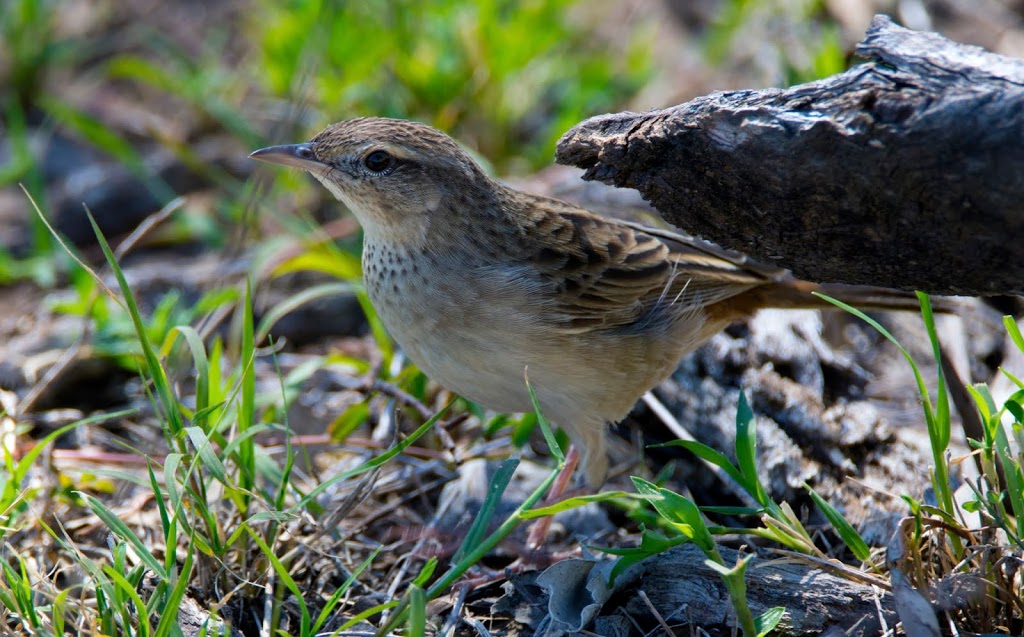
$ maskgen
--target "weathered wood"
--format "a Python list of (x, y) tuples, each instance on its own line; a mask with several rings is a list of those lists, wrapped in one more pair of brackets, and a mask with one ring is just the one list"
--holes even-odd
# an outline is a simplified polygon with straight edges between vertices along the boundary
[[(752, 612), (757, 616), (772, 607), (783, 606), (787, 612), (778, 628), (780, 635), (820, 635), (831, 629), (839, 628), (854, 635), (880, 635), (882, 623), (892, 627), (897, 621), (892, 598), (888, 593), (800, 563), (754, 558), (746, 570), (747, 598)], [(666, 619), (671, 616), (670, 624), (689, 623), (710, 632), (735, 626), (735, 617), (728, 594), (717, 573), (707, 565), (705, 555), (693, 545), (684, 545), (644, 561), (631, 573), (630, 580), (617, 586), (620, 591), (644, 591), (652, 606)], [(643, 625), (653, 623), (647, 602), (631, 594), (623, 609)], [(726, 563), (734, 564), (739, 556), (737, 551), (720, 546), (719, 551)]]
[(715, 93), (672, 108), (644, 113), (621, 113), (591, 118), (571, 129), (558, 144), (558, 161), (586, 168), (586, 177), (639, 190), (670, 222), (692, 233), (787, 268), (802, 278), (969, 295), (1024, 293), (1024, 77), (1024, 62), (952, 42), (932, 33), (912, 32), (879, 15), (856, 51), (869, 62), (829, 78), (791, 88)]
[[(665, 634), (664, 624), (678, 634), (697, 633), (716, 635), (733, 635), (738, 627), (734, 607), (718, 572), (710, 567), (703, 552), (690, 543), (642, 560), (621, 574), (610, 589), (606, 585), (611, 563), (572, 558), (555, 564), (539, 575), (530, 572), (515, 576), (503, 587), (505, 594), (491, 607), (494, 614), (514, 617), (517, 623), (531, 627), (534, 635), (590, 634), (623, 636)], [(752, 557), (745, 572), (746, 598), (752, 612), (757, 616), (774, 607), (784, 607), (786, 611), (774, 634), (797, 636), (832, 634), (869, 636), (883, 633), (883, 625), (892, 628), (898, 620), (890, 593), (801, 562)], [(726, 564), (735, 564), (740, 556), (736, 549), (717, 547)]]

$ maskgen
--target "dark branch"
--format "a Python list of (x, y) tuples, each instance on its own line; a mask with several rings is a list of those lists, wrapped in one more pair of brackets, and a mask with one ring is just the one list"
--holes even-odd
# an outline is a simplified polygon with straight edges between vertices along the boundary
[(685, 230), (791, 270), (801, 278), (922, 290), (934, 293), (978, 295), (1024, 293), (1024, 62), (947, 40), (936, 34), (909, 31), (878, 15), (857, 51), (868, 62), (835, 76), (791, 88), (715, 93), (672, 108), (644, 113), (621, 113), (592, 118), (571, 129), (558, 144), (558, 161), (586, 168), (586, 178), (637, 189), (671, 222)]

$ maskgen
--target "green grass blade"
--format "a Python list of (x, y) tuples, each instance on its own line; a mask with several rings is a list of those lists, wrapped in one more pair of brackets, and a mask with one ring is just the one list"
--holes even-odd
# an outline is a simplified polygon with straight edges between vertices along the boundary
[[(161, 526), (162, 534), (165, 539), (165, 545), (169, 547), (176, 546), (176, 533), (167, 510), (162, 491), (155, 475), (151, 460), (147, 457), (147, 473), (149, 480), (149, 485), (152, 490), (153, 495), (153, 499), (157, 507), (161, 522)], [(165, 557), (165, 569), (170, 572), (174, 565), (174, 551), (168, 550)]]
[[(80, 426), (102, 422), (137, 413), (137, 409), (128, 409), (115, 412), (95, 415), (69, 424), (59, 428), (50, 433), (26, 451), (18, 462), (14, 464), (14, 457), (4, 445), (4, 462), (7, 469), (7, 475), (0, 475), (0, 512), (6, 512), (20, 496), (20, 485), (37, 459), (53, 442), (66, 433)], [(0, 538), (3, 538), (5, 524), (0, 524)], [(0, 521), (4, 520), (4, 516), (0, 514)]]
[(703, 460), (722, 469), (740, 486), (746, 488), (746, 479), (725, 455), (710, 447), (702, 443), (696, 441), (682, 440), (676, 440), (656, 445), (651, 445), (657, 447), (676, 446), (685, 448), (696, 455)]
[(177, 576), (174, 585), (161, 609), (160, 619), (154, 632), (154, 637), (169, 637), (181, 633), (178, 621), (178, 610), (187, 591), (191, 578), (194, 559), (192, 551), (188, 551), (180, 572)]
[(981, 417), (983, 427), (985, 448), (990, 449), (995, 443), (996, 430), (1000, 425), (1000, 418), (1001, 414), (995, 405), (994, 400), (987, 386), (981, 383), (973, 385), (968, 385), (966, 389), (971, 396)]
[(230, 479), (226, 468), (216, 452), (214, 446), (203, 429), (193, 426), (185, 427), (184, 432), (193, 445), (197, 457), (203, 467), (217, 480), (228, 487), (233, 485)]
[(438, 565), (438, 558), (431, 556), (424, 564), (417, 575), (412, 581), (412, 585), (421, 587), (425, 586), (430, 579), (434, 574)]
[(392, 458), (400, 454), (420, 437), (429, 431), (451, 406), (451, 401), (436, 414), (425, 422), (406, 438), (384, 452), (361, 465), (345, 471), (322, 482), (291, 508), (296, 509), (305, 508), (312, 505), (317, 497), (335, 484), (370, 471), (383, 464)]
[(421, 587), (413, 585), (409, 591), (410, 601), (409, 607), (408, 634), (411, 637), (425, 637), (426, 633), (426, 602), (424, 591)]
[(324, 606), (312, 628), (312, 633), (319, 633), (324, 624), (332, 617), (333, 610), (358, 578), (373, 562), (383, 549), (383, 547), (377, 547), (356, 569), (352, 571), (347, 579), (332, 595)]
[[(150, 633), (149, 615), (147, 607), (136, 592), (136, 586), (132, 583), (114, 567), (105, 564), (101, 569), (114, 584), (114, 589), (119, 596), (127, 598), (135, 608), (134, 615), (137, 619), (138, 634), (142, 637), (148, 637)], [(126, 617), (124, 622), (125, 627), (129, 626), (131, 617)], [(121, 606), (126, 611), (127, 607)], [(162, 579), (166, 579), (165, 575)]]
[(528, 374), (528, 370), (524, 370), (524, 379), (535, 415), (537, 419), (537, 423), (541, 430), (547, 444), (552, 454), (560, 464), (564, 464), (565, 456), (556, 440), (551, 427), (543, 414), (537, 397), (529, 381)]
[(52, 606), (51, 619), (53, 627), (53, 635), (65, 635), (65, 618), (67, 606), (67, 599), (73, 589), (67, 588), (58, 592), (53, 601)]
[(814, 291), (814, 295), (855, 316), (869, 325), (896, 347), (911, 367), (919, 392), (925, 407), (925, 415), (930, 427), (933, 416), (933, 411), (930, 397), (925, 382), (916, 363), (910, 354), (889, 331), (885, 329), (882, 325), (859, 310), (843, 302)]
[[(948, 468), (945, 461), (945, 451), (948, 446), (950, 433), (948, 397), (943, 375), (937, 337), (934, 325), (934, 320), (928, 296), (918, 292), (922, 307), (922, 313), (938, 364), (939, 376), (937, 399), (938, 407), (934, 408), (926, 385), (919, 368), (911, 355), (898, 341), (895, 337), (876, 321), (850, 305), (816, 292), (816, 296), (856, 316), (867, 323), (898, 348), (900, 352), (911, 367), (922, 403), (932, 449), (934, 469), (933, 484), (939, 500), (946, 511), (952, 514), (954, 510), (953, 499), (948, 477)], [(961, 543), (958, 536), (950, 534), (949, 538), (958, 555), (961, 551)]]
[(1001, 367), (999, 368), (1001, 372), (1005, 376), (1019, 388), (1024, 390), (1024, 380), (1019, 379), (1017, 377)]
[(149, 375), (155, 387), (164, 411), (163, 415), (167, 420), (173, 434), (180, 432), (184, 425), (166, 373), (159, 361), (149, 340), (139, 309), (123, 272), (119, 266), (110, 247), (90, 211), (86, 208), (86, 214), (108, 263), (114, 273), (120, 288), (141, 348)]
[(621, 548), (607, 547), (590, 547), (604, 553), (619, 556), (609, 575), (610, 583), (614, 583), (616, 578), (631, 566), (649, 557), (663, 553), (673, 547), (691, 541), (681, 535), (670, 538), (650, 529), (642, 528), (641, 543), (639, 547), (625, 547)]
[(355, 403), (335, 417), (328, 427), (328, 431), (332, 441), (343, 442), (363, 424), (369, 419), (371, 414), (369, 405), (365, 402)]
[(472, 525), (452, 559), (453, 562), (458, 562), (463, 558), (469, 549), (478, 545), (483, 538), (492, 520), (503, 495), (520, 461), (515, 458), (509, 458), (502, 463), (488, 485), (488, 492)]
[(129, 544), (142, 562), (162, 579), (167, 579), (168, 574), (163, 565), (155, 558), (146, 545), (119, 517), (98, 499), (87, 493), (80, 494), (86, 500), (90, 508), (107, 526), (114, 534)]
[(860, 562), (870, 562), (870, 550), (866, 543), (861, 536), (839, 511), (826, 501), (806, 483), (804, 487), (813, 501), (829, 521), (837, 532), (844, 543)]
[(1016, 515), (1015, 531), (1019, 534), (1021, 527), (1019, 522), (1024, 516), (1024, 475), (1021, 464), (1016, 460), (1004, 427), (998, 426), (995, 433), (995, 452), (1004, 473), (1006, 484), (1006, 492), (1012, 508)]
[(399, 605), (399, 600), (393, 600), (388, 602), (376, 605), (361, 612), (352, 617), (341, 626), (335, 634), (343, 634), (351, 628), (373, 616), (381, 613), (386, 610), (393, 609)]
[(917, 292), (921, 307), (922, 315), (930, 342), (932, 346), (934, 359), (937, 367), (937, 396), (935, 405), (934, 432), (933, 445), (943, 451), (948, 447), (951, 433), (950, 410), (948, 392), (943, 370), (941, 349), (935, 325), (934, 316), (928, 295), (921, 292)]
[[(1, 599), (7, 608), (11, 609), (22, 615), (25, 621), (30, 627), (37, 628), (41, 626), (41, 621), (37, 612), (33, 599), (32, 580), (28, 573), (27, 564), (19, 554), (16, 559), (19, 567), (17, 571), (5, 561), (0, 563), (8, 586), (9, 593), (5, 592)], [(0, 586), (0, 592), (4, 588)]]
[(257, 544), (264, 555), (271, 564), (280, 581), (289, 589), (294, 596), (300, 615), (299, 635), (310, 635), (311, 617), (304, 599), (303, 593), (289, 573), (286, 567), (258, 533), (246, 525), (246, 530), (249, 534), (251, 539)]
[(246, 291), (242, 308), (242, 338), (240, 359), (245, 362), (242, 373), (241, 401), (239, 405), (238, 430), (241, 440), (238, 450), (239, 487), (243, 493), (241, 512), (243, 516), (247, 514), (250, 501), (249, 495), (253, 490), (256, 470), (255, 453), (255, 441), (253, 437), (245, 435), (248, 429), (255, 425), (255, 355), (254, 326), (252, 308), (251, 284), (247, 278)]
[(180, 334), (184, 337), (192, 355), (193, 367), (196, 372), (196, 391), (195, 398), (196, 402), (193, 423), (198, 426), (202, 426), (203, 422), (195, 422), (204, 418), (208, 414), (209, 402), (210, 366), (203, 340), (196, 329), (190, 326), (177, 326), (172, 330), (172, 334)]

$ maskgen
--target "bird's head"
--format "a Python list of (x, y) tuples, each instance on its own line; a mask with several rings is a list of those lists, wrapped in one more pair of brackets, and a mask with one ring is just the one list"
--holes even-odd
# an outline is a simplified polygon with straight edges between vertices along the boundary
[(451, 138), (430, 126), (410, 121), (381, 118), (359, 118), (332, 124), (306, 143), (268, 147), (253, 152), (250, 157), (258, 160), (301, 168), (314, 176), (354, 213), (367, 232), (423, 231), (439, 217), (453, 214), (475, 193), (486, 189), (491, 182), (468, 154)]

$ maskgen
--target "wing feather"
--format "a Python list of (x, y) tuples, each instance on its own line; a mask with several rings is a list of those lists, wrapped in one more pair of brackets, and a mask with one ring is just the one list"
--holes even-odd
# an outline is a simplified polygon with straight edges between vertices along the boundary
[(655, 322), (669, 324), (677, 318), (776, 279), (775, 269), (752, 267), (744, 257), (677, 234), (599, 216), (556, 200), (536, 197), (531, 203), (529, 213), (521, 216), (524, 234), (530, 237), (530, 254), (525, 255), (537, 268), (541, 277), (556, 289), (554, 327), (568, 333), (647, 326)]

